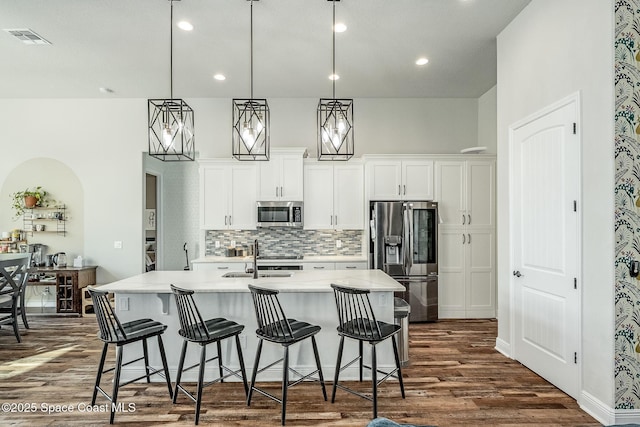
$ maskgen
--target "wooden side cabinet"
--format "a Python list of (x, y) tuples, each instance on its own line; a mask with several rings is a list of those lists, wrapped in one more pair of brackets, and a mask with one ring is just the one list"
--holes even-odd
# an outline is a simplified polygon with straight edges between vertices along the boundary
[(74, 314), (83, 315), (82, 304), (83, 294), (85, 286), (95, 285), (96, 281), (96, 266), (89, 267), (83, 267), (60, 269), (56, 269), (56, 292), (57, 298), (56, 309), (57, 313)]

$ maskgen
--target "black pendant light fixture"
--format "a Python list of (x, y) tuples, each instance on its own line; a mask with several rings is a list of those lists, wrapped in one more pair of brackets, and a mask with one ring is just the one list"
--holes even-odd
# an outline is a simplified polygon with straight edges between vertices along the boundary
[(333, 84), (333, 99), (320, 98), (317, 111), (318, 133), (317, 150), (318, 160), (337, 160), (348, 161), (354, 154), (353, 104), (353, 99), (337, 99), (335, 93), (335, 84), (337, 77), (335, 70), (335, 3), (341, 0), (327, 0), (333, 3), (333, 25), (332, 29), (333, 37), (333, 73), (331, 77)]
[(233, 157), (239, 160), (262, 161), (269, 160), (270, 151), (269, 128), (270, 113), (266, 99), (254, 99), (253, 94), (253, 0), (250, 0), (250, 99), (233, 99), (232, 104), (232, 153)]
[(170, 6), (170, 99), (148, 99), (149, 155), (164, 161), (194, 161), (195, 155), (194, 112), (184, 100), (173, 98), (173, 2), (178, 0), (169, 0)]

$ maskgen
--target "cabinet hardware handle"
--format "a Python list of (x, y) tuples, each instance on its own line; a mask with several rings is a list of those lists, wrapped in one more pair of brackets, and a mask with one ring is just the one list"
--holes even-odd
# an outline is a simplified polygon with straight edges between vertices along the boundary
[(232, 217), (233, 216), (229, 215), (229, 225), (232, 225)]
[(468, 216), (468, 225), (471, 225), (471, 217), (469, 213)]
[(278, 188), (276, 185), (276, 192), (275, 196), (278, 197)]
[(335, 222), (334, 220), (336, 227), (338, 225), (337, 214), (335, 217)]
[(323, 269), (326, 267), (322, 266), (314, 266), (314, 269)]
[(401, 195), (401, 187), (402, 186), (398, 185), (398, 195)]
[(346, 269), (355, 269), (358, 267), (354, 266), (345, 266)]
[(463, 238), (463, 244), (467, 243), (466, 242), (466, 237), (464, 233), (462, 234)]
[(281, 185), (280, 190), (280, 197), (283, 197), (283, 188)]
[(330, 218), (330, 225), (333, 225), (333, 215), (331, 215)]
[(471, 238), (469, 233), (468, 236), (468, 243), (471, 244)]
[(225, 225), (227, 225), (227, 215), (225, 215), (225, 219), (224, 222), (225, 220)]
[(230, 267), (226, 266), (219, 266), (216, 268), (221, 269), (227, 269)]
[(463, 221), (463, 225), (467, 224), (466, 223), (466, 218), (464, 214), (462, 215)]
[(403, 185), (404, 195), (406, 195), (406, 185)]

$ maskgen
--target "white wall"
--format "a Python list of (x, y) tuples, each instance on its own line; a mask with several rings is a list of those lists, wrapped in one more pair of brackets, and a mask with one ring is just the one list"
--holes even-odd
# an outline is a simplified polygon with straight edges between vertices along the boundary
[[(0, 99), (0, 149), (4, 158), (13, 166), (38, 156), (54, 159), (66, 164), (79, 179), (84, 189), (84, 257), (93, 264), (98, 264), (98, 283), (106, 283), (143, 272), (143, 194), (144, 171), (142, 153), (147, 150), (147, 101), (143, 99)], [(458, 153), (461, 148), (477, 145), (478, 111), (476, 99), (366, 99), (355, 99), (356, 157), (366, 153)], [(306, 146), (311, 156), (316, 156), (316, 111), (318, 99), (301, 98), (297, 99), (270, 99), (272, 134), (271, 147)], [(195, 112), (196, 146), (200, 157), (231, 157), (231, 99), (189, 99), (188, 102)], [(187, 206), (183, 212), (172, 209), (165, 242), (172, 247), (164, 255), (165, 267), (179, 267), (183, 261), (182, 243), (193, 240), (193, 228), (197, 221), (197, 211), (192, 205), (197, 189), (193, 173), (185, 171), (183, 177), (190, 183), (165, 182), (165, 190), (181, 199), (171, 207)], [(9, 209), (9, 201), (0, 199), (0, 230), (13, 228), (11, 224), (3, 223), (4, 211)], [(0, 189), (7, 178), (11, 167), (2, 167), (0, 171)], [(178, 224), (180, 212), (190, 226)], [(115, 240), (124, 242), (122, 249), (114, 249)], [(181, 175), (179, 171), (165, 172), (173, 178)]]
[(614, 360), (614, 223), (613, 72), (613, 6), (611, 1), (593, 0), (533, 0), (524, 10), (498, 37), (498, 81), (497, 86), (498, 154), (498, 287), (499, 339), (508, 343), (511, 330), (509, 322), (511, 270), (508, 222), (509, 214), (508, 158), (508, 126), (513, 123), (570, 94), (580, 91), (582, 102), (581, 134), (582, 148), (582, 284), (583, 311), (581, 360), (583, 372), (581, 405), (588, 395), (611, 409), (614, 404), (613, 364)]
[(497, 128), (496, 124), (497, 118), (497, 86), (494, 86), (482, 95), (478, 100), (478, 146), (483, 146), (487, 147), (486, 153), (491, 154), (496, 154), (497, 142)]

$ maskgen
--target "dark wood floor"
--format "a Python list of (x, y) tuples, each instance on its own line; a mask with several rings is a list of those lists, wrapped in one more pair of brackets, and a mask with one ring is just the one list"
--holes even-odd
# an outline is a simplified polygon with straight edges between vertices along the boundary
[[(564, 426), (601, 426), (598, 422), (580, 409), (575, 401), (518, 363), (503, 356), (494, 350), (497, 322), (489, 320), (461, 320), (410, 325), (410, 366), (403, 370), (407, 399), (401, 398), (397, 381), (387, 381), (379, 389), (379, 415), (401, 423), (444, 426), (521, 426), (525, 425)], [(31, 317), (31, 330), (23, 330), (23, 343), (18, 344), (6, 325), (0, 331), (0, 403), (14, 403), (14, 409), (35, 404), (36, 412), (11, 413), (3, 409), (0, 413), (0, 425), (42, 426), (103, 425), (108, 423), (108, 413), (78, 412), (78, 405), (90, 403), (92, 388), (102, 343), (96, 339), (96, 319), (83, 318)], [(371, 409), (369, 402), (339, 390), (335, 404), (323, 401), (317, 382), (295, 386), (289, 393), (287, 426), (303, 425), (364, 426), (370, 421)], [(246, 406), (244, 393), (237, 383), (216, 384), (205, 390), (200, 423), (204, 425), (233, 426), (275, 426), (280, 424), (280, 408), (278, 404), (259, 395), (255, 396), (250, 409)], [(116, 414), (116, 425), (193, 425), (193, 404), (182, 395), (176, 405), (171, 404), (165, 387), (162, 383), (148, 384), (131, 384), (120, 390), (119, 401), (135, 405), (135, 412)], [(74, 405), (74, 412), (66, 413), (55, 407), (50, 415), (43, 411), (43, 405)], [(100, 405), (107, 401), (99, 398)]]

